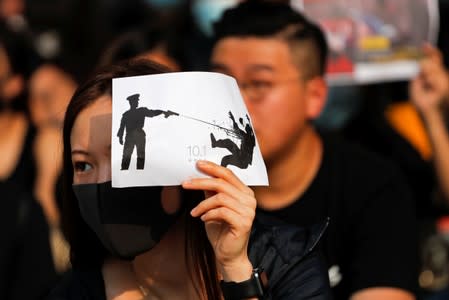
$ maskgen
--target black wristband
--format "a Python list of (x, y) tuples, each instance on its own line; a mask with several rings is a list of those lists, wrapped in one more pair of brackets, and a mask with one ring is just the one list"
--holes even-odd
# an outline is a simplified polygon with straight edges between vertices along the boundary
[(257, 297), (259, 299), (263, 299), (264, 293), (266, 286), (267, 281), (265, 273), (262, 269), (257, 268), (252, 270), (253, 271), (250, 279), (242, 282), (229, 282), (221, 281), (220, 283), (222, 292), (225, 300), (239, 300)]

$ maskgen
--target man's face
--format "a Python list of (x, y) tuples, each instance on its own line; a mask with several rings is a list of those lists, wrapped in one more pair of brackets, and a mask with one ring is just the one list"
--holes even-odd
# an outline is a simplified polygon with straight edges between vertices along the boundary
[(253, 122), (253, 124), (264, 159), (269, 163), (274, 159), (278, 158), (294, 144), (299, 139), (304, 128), (308, 126), (307, 119), (307, 94), (306, 83), (302, 78), (297, 66), (293, 62), (289, 46), (286, 42), (274, 38), (238, 37), (229, 37), (221, 40), (215, 45), (211, 59), (212, 71), (224, 73), (234, 77), (237, 81)]

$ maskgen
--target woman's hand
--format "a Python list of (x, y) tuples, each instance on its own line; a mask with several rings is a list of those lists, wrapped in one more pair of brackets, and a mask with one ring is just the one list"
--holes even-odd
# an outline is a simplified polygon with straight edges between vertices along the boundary
[(225, 281), (243, 281), (250, 278), (252, 270), (252, 266), (248, 258), (247, 251), (249, 237), (253, 221), (255, 216), (256, 202), (253, 191), (239, 180), (231, 170), (210, 162), (204, 161), (199, 161), (196, 166), (200, 171), (212, 177), (213, 178), (200, 178), (192, 179), (183, 183), (183, 188), (188, 189), (205, 191), (206, 199), (196, 206), (191, 212), (192, 217), (200, 217), (204, 222), (208, 238), (214, 250), (219, 270)]

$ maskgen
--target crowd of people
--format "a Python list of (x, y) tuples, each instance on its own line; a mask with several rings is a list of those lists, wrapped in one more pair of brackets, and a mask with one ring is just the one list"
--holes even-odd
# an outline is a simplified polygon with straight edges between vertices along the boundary
[[(407, 101), (379, 100), (384, 105), (362, 104), (357, 116), (335, 130), (323, 129), (317, 121), (326, 107), (330, 88), (326, 80), (326, 65), (329, 53), (325, 35), (320, 26), (284, 1), (253, 0), (241, 1), (136, 1), (124, 20), (117, 1), (102, 5), (118, 30), (97, 38), (105, 45), (92, 47), (100, 54), (87, 57), (85, 62), (67, 63), (66, 36), (47, 40), (47, 47), (28, 22), (25, 1), (0, 0), (0, 196), (1, 230), (5, 237), (0, 248), (0, 299), (99, 299), (116, 300), (149, 299), (341, 299), (364, 300), (378, 299), (407, 300), (447, 299), (449, 295), (449, 276), (436, 284), (438, 274), (424, 262), (423, 223), (435, 225), (442, 216), (449, 215), (449, 147), (449, 71), (444, 51), (433, 45), (423, 44), (419, 73), (407, 83)], [(200, 160), (195, 167), (210, 178), (191, 179), (176, 187), (113, 188), (111, 184), (111, 131), (103, 132), (112, 122), (112, 78), (197, 70), (223, 73), (236, 79), (251, 119), (251, 123), (267, 169), (270, 186), (247, 187), (228, 167)], [(438, 269), (449, 273), (449, 248), (440, 250)], [(413, 123), (406, 120), (406, 114), (414, 115)]]

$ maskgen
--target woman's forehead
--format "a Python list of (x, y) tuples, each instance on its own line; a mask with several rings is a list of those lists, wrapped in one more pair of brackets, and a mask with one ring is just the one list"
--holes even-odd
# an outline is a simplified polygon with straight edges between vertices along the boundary
[(109, 96), (103, 96), (80, 112), (75, 121), (71, 134), (71, 140), (72, 148), (77, 146), (86, 149), (106, 144), (110, 144), (112, 125), (112, 103)]

